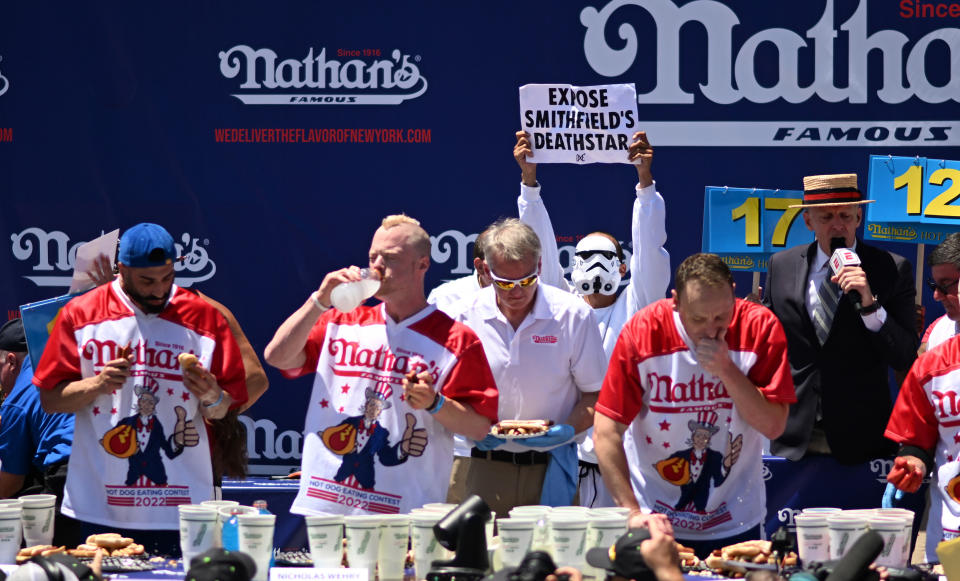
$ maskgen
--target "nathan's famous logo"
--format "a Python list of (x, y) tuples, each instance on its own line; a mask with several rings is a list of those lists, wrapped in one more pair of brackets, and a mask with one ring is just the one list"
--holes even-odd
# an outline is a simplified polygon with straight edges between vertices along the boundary
[(721, 257), (721, 259), (730, 269), (748, 269), (753, 268), (755, 264), (753, 258), (748, 256), (734, 256), (726, 255)]
[[(84, 241), (72, 242), (68, 234), (61, 231), (47, 232), (40, 228), (32, 227), (10, 235), (12, 243), (11, 249), (14, 258), (20, 261), (32, 261), (32, 275), (23, 276), (40, 287), (70, 287), (77, 249)], [(205, 247), (210, 241), (184, 233), (175, 244), (178, 255), (184, 259), (175, 263), (176, 284), (185, 287), (208, 280), (216, 274), (216, 264), (209, 256)]]
[(868, 224), (867, 229), (873, 237), (878, 238), (909, 241), (916, 240), (918, 235), (917, 231), (911, 227), (901, 227), (877, 224)]
[[(401, 53), (397, 48), (390, 53), (390, 58), (338, 60), (323, 47), (317, 53), (311, 46), (303, 58), (281, 58), (270, 48), (255, 49), (246, 45), (238, 45), (219, 53), (220, 71), (225, 78), (243, 80), (238, 89), (251, 91), (232, 94), (245, 104), (257, 105), (270, 104), (314, 104), (395, 105), (422, 95), (427, 90), (427, 80), (422, 76), (416, 63), (421, 57)], [(340, 50), (337, 55), (357, 56), (368, 53), (380, 54), (380, 50), (354, 51)], [(291, 90), (313, 90), (306, 93)]]
[[(938, 55), (945, 43), (953, 46), (960, 29), (944, 28), (930, 31), (909, 46), (910, 37), (898, 30), (868, 30), (867, 0), (860, 0), (854, 13), (837, 28), (833, 0), (827, 0), (820, 18), (793, 22), (791, 28), (775, 27), (759, 30), (734, 47), (734, 27), (738, 29), (737, 39), (744, 39), (742, 19), (732, 8), (717, 0), (699, 0), (678, 6), (676, 0), (612, 0), (601, 8), (587, 7), (580, 12), (580, 22), (585, 26), (584, 51), (587, 62), (597, 74), (612, 78), (628, 72), (638, 55), (656, 53), (656, 86), (647, 93), (638, 92), (638, 103), (694, 103), (695, 95), (681, 86), (681, 78), (689, 89), (698, 88), (702, 96), (717, 104), (729, 104), (744, 99), (754, 103), (766, 103), (781, 99), (792, 104), (803, 103), (816, 95), (825, 102), (868, 103), (868, 92), (878, 84), (869, 80), (870, 71), (884, 79), (875, 94), (883, 103), (896, 104), (915, 97), (926, 103), (960, 102), (960, 70), (956, 67), (943, 69), (950, 79), (933, 81), (926, 75), (931, 50)], [(773, 84), (757, 78), (755, 63), (764, 59), (758, 52), (772, 45), (779, 56), (777, 74), (765, 76), (778, 80)], [(689, 43), (680, 41), (681, 28), (694, 35), (702, 30), (707, 44), (702, 54), (689, 55)], [(644, 13), (653, 19), (656, 34), (639, 34), (630, 21)], [(706, 60), (706, 82), (689, 74), (689, 62), (700, 68), (700, 60)], [(879, 51), (883, 56), (874, 63), (868, 56)], [(847, 62), (835, 63), (835, 56), (845, 57)], [(868, 62), (880, 65), (871, 71)], [(843, 71), (844, 82), (834, 71)], [(643, 40), (656, 46), (640, 46)], [(702, 26), (684, 26), (693, 21)], [(804, 85), (800, 78), (813, 80)], [(810, 75), (801, 72), (812, 67)], [(681, 45), (685, 53), (681, 63)]]
[[(2, 74), (2, 71), (0, 71), (0, 96), (6, 93), (9, 87), (9, 82), (7, 78)], [(0, 56), (0, 61), (2, 61), (2, 56)]]
[[(177, 370), (181, 367), (178, 361), (178, 355), (184, 351), (161, 348), (147, 347), (142, 341), (129, 346), (131, 350), (134, 364), (146, 366), (150, 368), (158, 368), (170, 370)], [(84, 359), (91, 360), (95, 368), (102, 367), (107, 362), (121, 357), (119, 352), (122, 346), (111, 340), (88, 339), (82, 346), (81, 355)]]
[(703, 374), (698, 375), (692, 374), (688, 382), (675, 381), (670, 375), (661, 375), (655, 372), (648, 372), (646, 379), (646, 388), (650, 394), (650, 402), (699, 402), (729, 399), (730, 397), (723, 381), (708, 381)]
[(328, 351), (333, 358), (333, 366), (338, 367), (364, 367), (385, 372), (391, 372), (405, 375), (415, 369), (419, 372), (428, 371), (435, 382), (439, 380), (439, 370), (435, 361), (425, 362), (419, 355), (395, 354), (386, 346), (381, 346), (376, 349), (362, 347), (359, 342), (338, 338), (329, 342)]

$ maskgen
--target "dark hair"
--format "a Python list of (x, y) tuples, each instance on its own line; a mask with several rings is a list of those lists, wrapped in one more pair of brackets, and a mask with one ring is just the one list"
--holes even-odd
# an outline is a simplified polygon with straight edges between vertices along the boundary
[(678, 295), (682, 295), (689, 281), (696, 280), (709, 287), (718, 287), (726, 285), (732, 288), (734, 283), (733, 276), (729, 268), (720, 257), (714, 254), (702, 253), (697, 253), (686, 258), (678, 267), (675, 274), (675, 287)]
[(951, 264), (960, 270), (960, 232), (955, 232), (946, 237), (928, 256), (928, 265), (933, 266), (944, 264)]

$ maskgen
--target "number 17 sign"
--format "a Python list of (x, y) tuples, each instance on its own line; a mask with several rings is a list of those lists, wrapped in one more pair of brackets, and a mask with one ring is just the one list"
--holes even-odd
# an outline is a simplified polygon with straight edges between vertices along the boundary
[(802, 203), (802, 192), (787, 190), (768, 190), (745, 188), (709, 187), (705, 187), (705, 198), (702, 251), (718, 254), (732, 270), (749, 271), (766, 271), (768, 257), (773, 253), (793, 246), (813, 242), (814, 234), (806, 228), (800, 215), (802, 208), (789, 208), (789, 206)]

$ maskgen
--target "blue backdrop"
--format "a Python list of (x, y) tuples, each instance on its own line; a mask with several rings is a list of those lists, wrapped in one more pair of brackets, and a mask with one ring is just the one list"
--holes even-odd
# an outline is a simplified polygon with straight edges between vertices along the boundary
[[(0, 9), (0, 304), (10, 317), (18, 305), (64, 293), (75, 244), (146, 219), (166, 225), (191, 259), (177, 271), (181, 284), (198, 286), (233, 309), (255, 347), (261, 351), (280, 322), (302, 302), (330, 269), (365, 263), (370, 236), (383, 215), (402, 211), (419, 218), (435, 240), (428, 287), (469, 272), (472, 236), (497, 217), (515, 215), (520, 172), (510, 155), (519, 121), (517, 88), (524, 83), (636, 83), (641, 121), (656, 149), (653, 171), (667, 204), (668, 247), (674, 264), (700, 248), (704, 185), (800, 189), (803, 175), (856, 171), (865, 190), (869, 153), (959, 159), (960, 35), (956, 18), (924, 17), (919, 2), (834, 1), (596, 0), (584, 3), (531, 0), (519, 3), (218, 1), (151, 3), (109, 2), (13, 2)], [(635, 171), (626, 165), (540, 166), (539, 176), (557, 233), (568, 246), (575, 235), (603, 228), (627, 240)], [(299, 444), (309, 380), (289, 382), (270, 370), (271, 390), (249, 413), (255, 471), (280, 471), (299, 462)], [(943, 311), (927, 295), (928, 322)], [(902, 245), (894, 248), (914, 260), (914, 247)]]

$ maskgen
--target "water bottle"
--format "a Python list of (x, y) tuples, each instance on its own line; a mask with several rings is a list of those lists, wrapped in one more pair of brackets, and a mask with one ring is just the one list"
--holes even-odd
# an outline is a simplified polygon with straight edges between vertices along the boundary
[[(267, 508), (267, 500), (255, 500), (252, 505), (256, 509), (262, 514), (268, 515), (272, 514)], [(271, 568), (275, 566), (275, 558), (276, 550), (272, 548), (270, 561), (269, 566)]]
[(222, 544), (224, 549), (228, 551), (239, 551), (238, 516), (242, 512), (236, 511), (231, 514), (223, 523), (221, 532), (222, 534)]
[(376, 293), (380, 286), (380, 282), (375, 276), (370, 269), (366, 268), (361, 269), (361, 279), (357, 281), (342, 283), (336, 286), (331, 292), (330, 298), (332, 306), (338, 310), (345, 313), (353, 310)]

